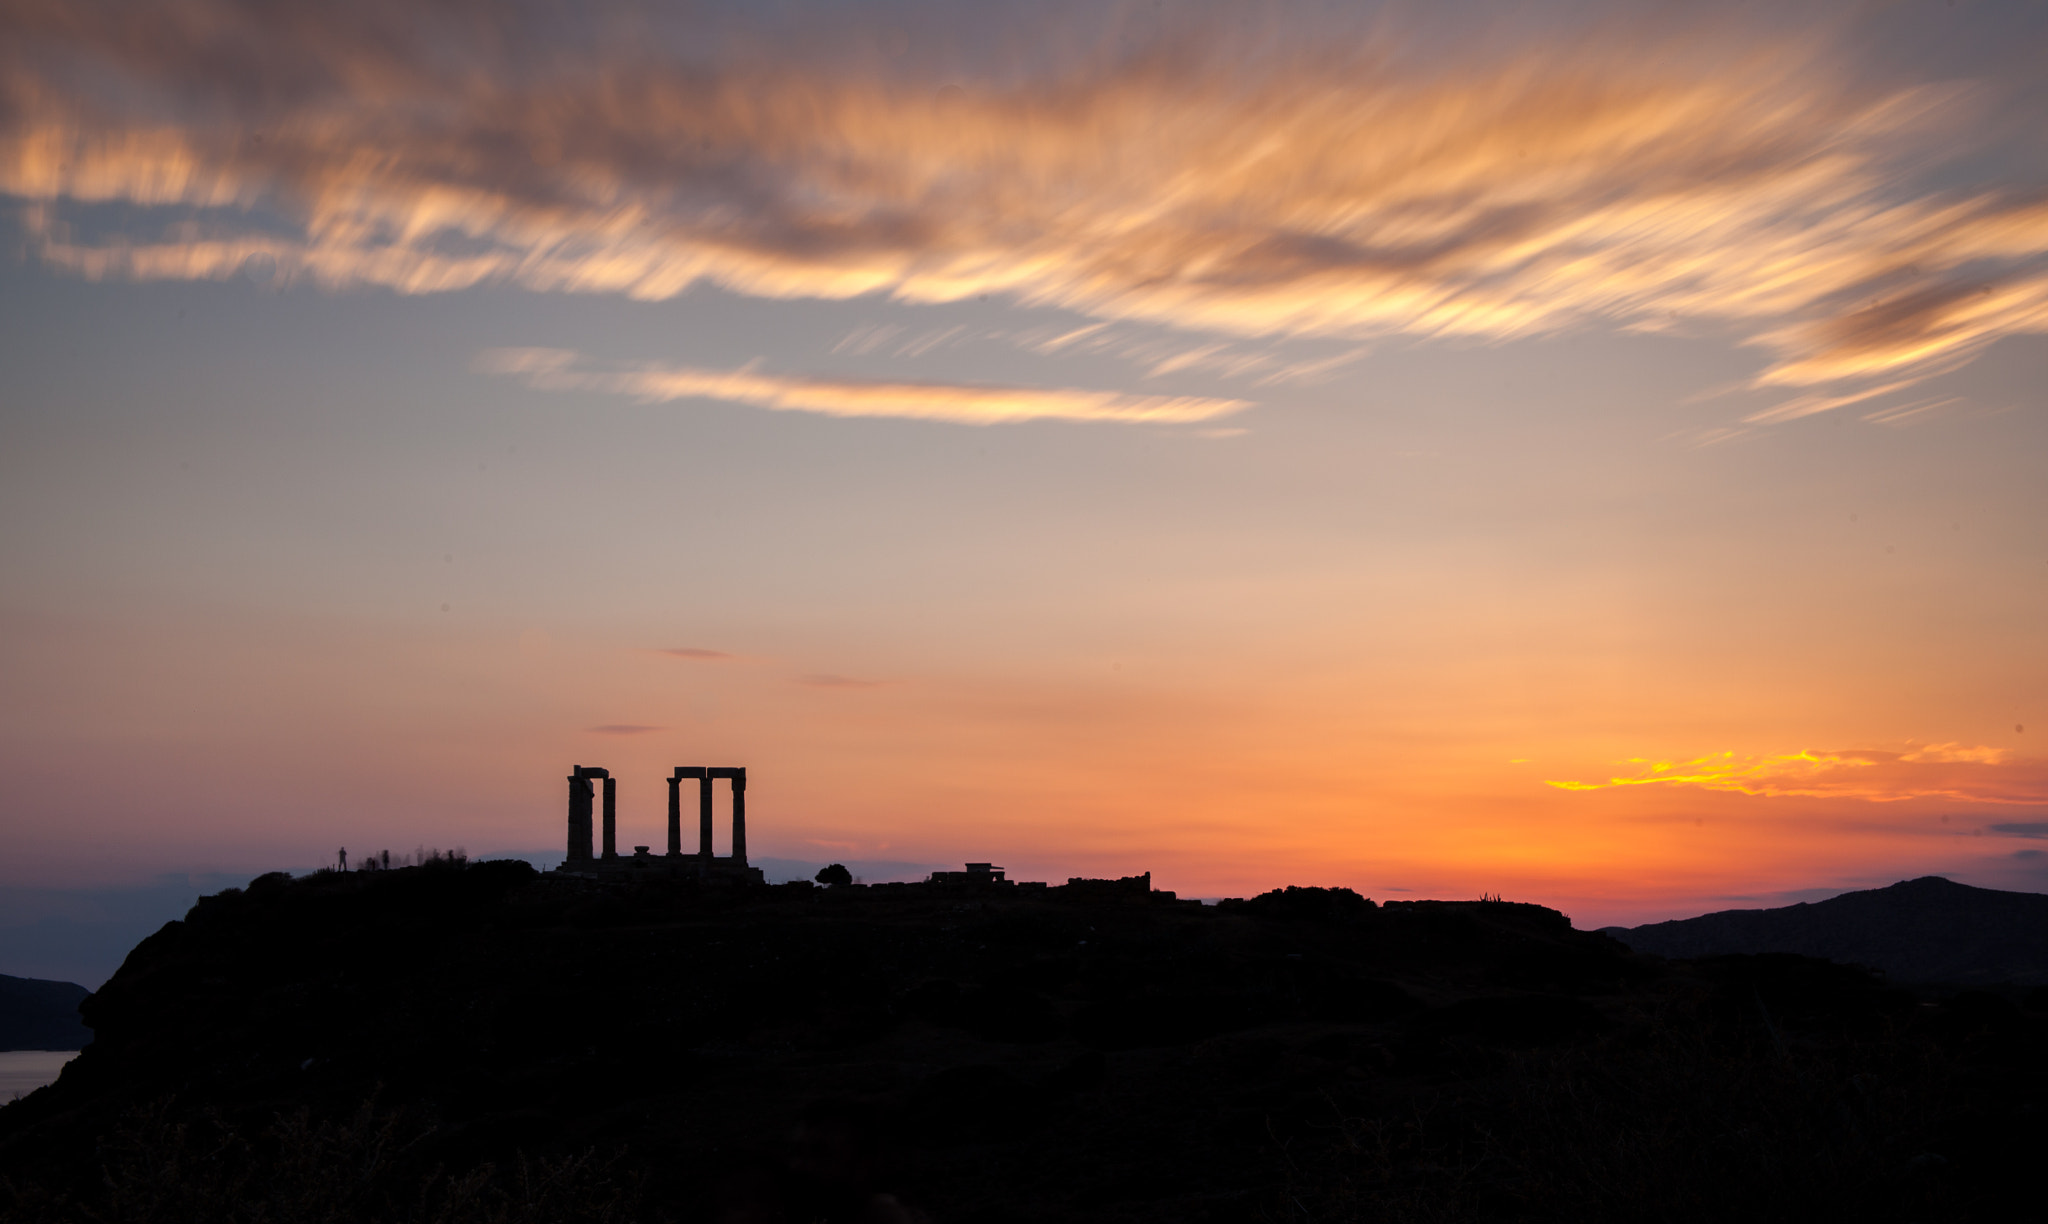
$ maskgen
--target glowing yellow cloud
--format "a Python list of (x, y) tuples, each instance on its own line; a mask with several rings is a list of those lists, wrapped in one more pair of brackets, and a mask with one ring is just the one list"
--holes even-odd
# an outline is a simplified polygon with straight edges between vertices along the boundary
[[(380, 8), (276, 13), (193, 3), (134, 9), (18, 3), (0, 9), (0, 41), (22, 48), (0, 60), (0, 191), (25, 201), (31, 247), (44, 261), (88, 277), (225, 278), (261, 256), (283, 277), (427, 293), (502, 281), (542, 290), (669, 298), (702, 281), (765, 297), (868, 295), (932, 303), (983, 294), (1201, 331), (1252, 336), (1519, 336), (1597, 320), (1650, 329), (1686, 319), (1730, 320), (1777, 355), (1759, 385), (1831, 386), (1761, 415), (1780, 420), (1874, 395), (1838, 383), (1913, 379), (1968, 357), (1999, 336), (2048, 330), (2048, 206), (1989, 188), (1938, 193), (1906, 187), (1895, 155), (1955, 135), (1964, 117), (1953, 90), (1859, 85), (1829, 58), (1825, 39), (1691, 30), (1531, 39), (1509, 52), (1415, 57), (1392, 35), (1252, 40), (1224, 23), (1183, 29), (1146, 51), (946, 84), (875, 70), (853, 55), (823, 65), (716, 52), (667, 63), (652, 49), (564, 52), (543, 31), (443, 14), (434, 41)], [(118, 202), (172, 214), (89, 242), (74, 236), (64, 210), (76, 202)], [(1166, 370), (1212, 359), (1198, 348), (1159, 363)]]
[(2048, 775), (2037, 762), (2011, 760), (1998, 748), (1950, 743), (1909, 747), (1901, 751), (1853, 750), (1745, 756), (1730, 752), (1684, 760), (1631, 759), (1624, 763), (1637, 769), (1597, 781), (1547, 780), (1546, 785), (1571, 792), (1642, 786), (1668, 785), (1762, 796), (1834, 797), (1886, 801), (1939, 796), (1975, 802), (2038, 804), (2048, 799)]
[(851, 380), (767, 374), (752, 366), (730, 371), (655, 365), (610, 372), (578, 369), (579, 354), (556, 349), (524, 348), (489, 350), (475, 363), (480, 371), (515, 376), (543, 390), (592, 390), (654, 401), (699, 397), (769, 408), (846, 417), (893, 417), (982, 425), (1041, 419), (1108, 422), (1185, 423), (1210, 420), (1251, 406), (1250, 401), (1193, 397), (1146, 396), (1077, 389), (1046, 389), (920, 382)]

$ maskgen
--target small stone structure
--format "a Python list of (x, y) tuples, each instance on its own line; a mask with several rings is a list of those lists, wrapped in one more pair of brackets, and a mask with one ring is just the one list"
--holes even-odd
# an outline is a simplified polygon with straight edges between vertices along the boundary
[(967, 863), (963, 871), (934, 871), (925, 882), (937, 885), (979, 887), (1010, 886), (1004, 868), (985, 862), (981, 863)]
[(1021, 890), (1027, 892), (1042, 893), (1049, 887), (1043, 882), (1009, 880), (1005, 868), (988, 863), (967, 863), (963, 871), (935, 871), (925, 880), (924, 885), (952, 890), (982, 891), (993, 890)]
[[(688, 878), (704, 882), (765, 884), (763, 873), (747, 864), (745, 825), (746, 768), (740, 767), (677, 766), (669, 778), (667, 854), (657, 857), (646, 846), (636, 846), (629, 857), (617, 853), (616, 782), (605, 768), (577, 766), (569, 777), (568, 838), (566, 859), (556, 871), (574, 875), (607, 876), (617, 873)], [(732, 855), (722, 859), (713, 854), (713, 784), (722, 778), (730, 781), (733, 799)], [(681, 782), (692, 778), (699, 783), (699, 846), (696, 854), (684, 855), (681, 846)], [(602, 853), (593, 855), (593, 810), (598, 780), (603, 782)]]

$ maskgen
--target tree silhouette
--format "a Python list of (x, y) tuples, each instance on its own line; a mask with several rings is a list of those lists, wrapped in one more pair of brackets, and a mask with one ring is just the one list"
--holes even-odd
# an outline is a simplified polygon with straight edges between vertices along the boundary
[(847, 867), (837, 863), (833, 863), (819, 870), (814, 878), (817, 882), (835, 886), (852, 884), (852, 876)]

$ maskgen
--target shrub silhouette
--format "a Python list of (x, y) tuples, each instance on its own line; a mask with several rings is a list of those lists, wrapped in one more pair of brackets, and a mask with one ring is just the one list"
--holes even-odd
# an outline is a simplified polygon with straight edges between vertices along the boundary
[(1375, 902), (1347, 888), (1333, 888), (1288, 886), (1246, 900), (1228, 899), (1220, 903), (1219, 908), (1261, 918), (1303, 921), (1334, 922), (1357, 918), (1375, 909)]

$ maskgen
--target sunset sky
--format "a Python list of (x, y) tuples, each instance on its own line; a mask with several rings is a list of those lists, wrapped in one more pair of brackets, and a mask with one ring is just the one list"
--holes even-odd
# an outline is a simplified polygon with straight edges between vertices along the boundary
[(179, 873), (310, 869), (346, 847), (558, 848), (570, 767), (602, 764), (620, 778), (621, 843), (662, 845), (666, 775), (674, 764), (745, 764), (755, 856), (934, 866), (991, 858), (1027, 880), (1142, 872), (1187, 896), (1241, 895), (1292, 882), (1350, 886), (1372, 897), (1501, 895), (1558, 906), (1584, 927), (1806, 897), (1933, 873), (1991, 887), (2048, 889), (2048, 45), (2048, 6), (1970, 2), (1792, 6), (772, 3), (644, 6), (0, 0), (0, 888), (113, 887)]

